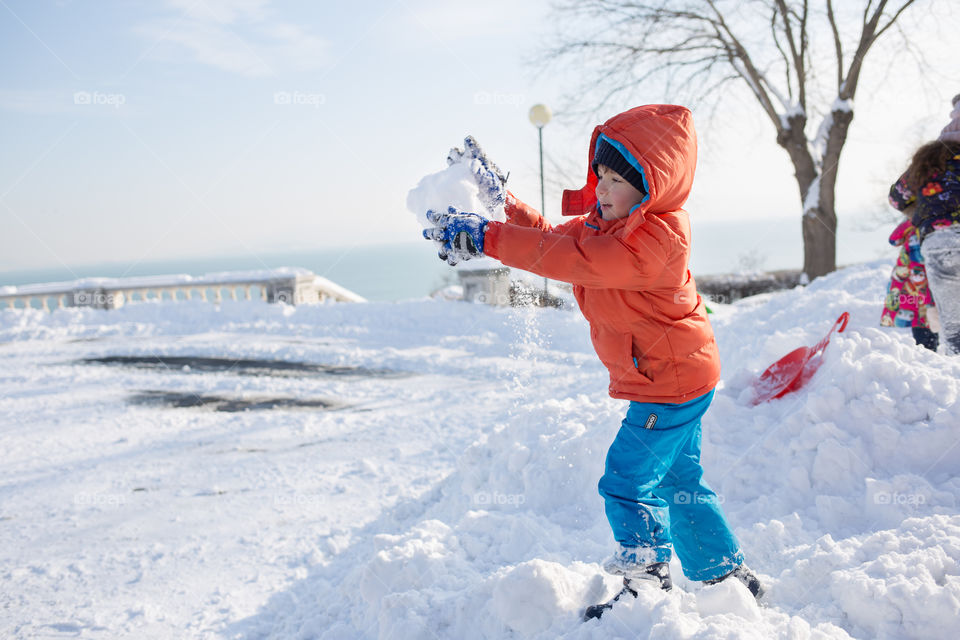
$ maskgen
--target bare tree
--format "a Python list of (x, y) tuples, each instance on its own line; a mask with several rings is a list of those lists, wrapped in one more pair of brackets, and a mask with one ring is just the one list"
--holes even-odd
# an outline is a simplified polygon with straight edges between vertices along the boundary
[[(853, 103), (867, 53), (897, 22), (915, 0), (869, 0), (852, 10), (853, 2), (825, 0), (812, 8), (810, 0), (563, 0), (555, 6), (560, 15), (575, 19), (578, 29), (565, 31), (558, 46), (547, 54), (550, 60), (574, 58), (594, 67), (596, 72), (589, 84), (602, 105), (620, 93), (632, 93), (652, 79), (665, 79), (668, 93), (694, 90), (699, 96), (712, 95), (730, 82), (743, 82), (776, 129), (776, 142), (787, 152), (793, 165), (803, 209), (804, 273), (812, 279), (835, 270), (837, 217), (834, 203), (838, 164), (854, 114)], [(820, 120), (812, 136), (806, 131), (810, 119)], [(584, 25), (594, 25), (585, 34)]]

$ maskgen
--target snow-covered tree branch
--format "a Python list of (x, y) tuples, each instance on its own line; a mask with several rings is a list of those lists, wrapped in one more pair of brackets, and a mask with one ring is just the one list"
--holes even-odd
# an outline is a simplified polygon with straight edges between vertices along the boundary
[[(552, 60), (577, 59), (595, 71), (588, 87), (603, 87), (598, 106), (653, 79), (664, 80), (670, 99), (683, 97), (696, 102), (722, 97), (721, 89), (735, 81), (748, 89), (775, 129), (777, 143), (787, 152), (793, 164), (803, 213), (804, 271), (811, 279), (836, 269), (836, 213), (834, 205), (838, 164), (854, 114), (854, 100), (867, 54), (916, 1), (867, 0), (859, 9), (851, 2), (838, 6), (831, 0), (749, 0), (655, 0), (651, 1), (563, 0), (555, 7), (560, 19), (568, 18), (580, 28), (570, 31), (548, 55)], [(808, 103), (815, 96), (828, 96), (818, 104)]]

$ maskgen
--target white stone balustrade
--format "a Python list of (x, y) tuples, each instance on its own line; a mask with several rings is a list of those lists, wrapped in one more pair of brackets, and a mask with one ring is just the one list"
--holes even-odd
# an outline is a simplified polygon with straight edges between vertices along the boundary
[(336, 284), (305, 269), (293, 268), (281, 268), (268, 270), (218, 273), (202, 276), (176, 275), (127, 278), (93, 278), (67, 282), (0, 287), (0, 308), (28, 308), (36, 306), (49, 312), (51, 308), (78, 307), (90, 307), (98, 309), (114, 309), (131, 302), (198, 299), (218, 303), (223, 301), (225, 290), (231, 300), (253, 301), (255, 287), (258, 299), (271, 303), (280, 302), (293, 305), (315, 303), (330, 300), (344, 302), (365, 302), (364, 298)]

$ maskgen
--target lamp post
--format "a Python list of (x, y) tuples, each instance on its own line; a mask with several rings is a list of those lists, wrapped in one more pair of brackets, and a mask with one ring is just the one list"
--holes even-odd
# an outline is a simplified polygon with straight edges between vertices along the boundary
[[(540, 180), (541, 192), (541, 215), (546, 216), (545, 203), (544, 171), (543, 166), (543, 139), (542, 132), (545, 125), (548, 124), (552, 116), (550, 109), (545, 104), (537, 104), (532, 106), (529, 112), (529, 121), (538, 128), (539, 146)], [(544, 298), (546, 298), (548, 281), (546, 277), (544, 279)]]

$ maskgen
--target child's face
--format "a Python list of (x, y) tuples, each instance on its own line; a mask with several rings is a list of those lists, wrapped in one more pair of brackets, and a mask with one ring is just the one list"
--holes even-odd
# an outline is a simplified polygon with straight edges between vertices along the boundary
[(617, 173), (603, 164), (597, 166), (598, 180), (595, 192), (602, 216), (606, 220), (620, 219), (628, 216), (632, 208), (643, 200), (645, 194), (636, 188)]

